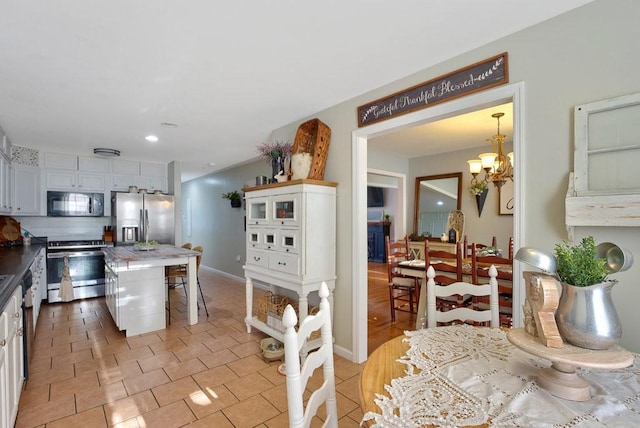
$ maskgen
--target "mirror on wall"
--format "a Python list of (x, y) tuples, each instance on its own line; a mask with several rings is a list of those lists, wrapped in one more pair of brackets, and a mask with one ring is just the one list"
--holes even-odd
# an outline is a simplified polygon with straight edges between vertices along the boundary
[(428, 176), (416, 177), (415, 186), (414, 215), (414, 234), (421, 236), (439, 237), (445, 232), (449, 212), (453, 210), (461, 210), (462, 172), (451, 173)]

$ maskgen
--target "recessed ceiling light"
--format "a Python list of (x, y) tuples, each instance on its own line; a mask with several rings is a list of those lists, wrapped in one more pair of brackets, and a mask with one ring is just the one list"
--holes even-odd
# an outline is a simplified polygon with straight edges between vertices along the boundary
[(211, 166), (215, 166), (215, 163), (214, 162), (210, 162), (209, 165)]
[(159, 140), (157, 136), (153, 135), (149, 135), (144, 138), (149, 142), (157, 142)]
[(178, 127), (178, 125), (174, 123), (168, 122), (162, 122), (160, 125), (164, 127), (170, 128), (174, 128)]
[(115, 149), (105, 148), (94, 148), (93, 152), (98, 155), (107, 156), (120, 156), (120, 151)]

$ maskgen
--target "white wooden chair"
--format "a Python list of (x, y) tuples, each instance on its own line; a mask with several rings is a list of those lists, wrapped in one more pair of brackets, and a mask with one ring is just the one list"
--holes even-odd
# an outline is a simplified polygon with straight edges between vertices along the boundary
[[(498, 287), (496, 278), (497, 274), (497, 269), (492, 265), (489, 270), (490, 279), (488, 284), (479, 285), (463, 282), (458, 282), (448, 285), (436, 285), (435, 280), (435, 272), (432, 266), (428, 266), (427, 275), (427, 328), (436, 327), (438, 322), (450, 322), (455, 320), (481, 322), (490, 322), (490, 326), (495, 328), (499, 327)], [(467, 307), (460, 307), (443, 312), (439, 311), (436, 304), (436, 299), (454, 295), (468, 295), (476, 296), (490, 296), (490, 304), (488, 310), (477, 310)]]
[[(327, 285), (323, 282), (320, 287), (319, 293), (320, 299), (320, 309), (316, 314), (307, 316), (300, 324), (296, 333), (297, 316), (294, 309), (288, 304), (283, 315), (283, 323), (286, 329), (284, 338), (285, 350), (286, 383), (288, 404), (289, 422), (289, 427), (294, 428), (309, 427), (321, 403), (326, 402), (326, 412), (327, 416), (323, 427), (338, 427), (338, 418), (336, 398), (330, 309), (328, 300), (329, 292)], [(300, 361), (300, 350), (311, 333), (319, 328), (321, 332), (321, 347), (307, 356), (301, 370)], [(322, 365), (324, 380), (321, 387), (315, 390), (308, 399), (306, 409), (303, 405), (303, 393), (314, 370)]]

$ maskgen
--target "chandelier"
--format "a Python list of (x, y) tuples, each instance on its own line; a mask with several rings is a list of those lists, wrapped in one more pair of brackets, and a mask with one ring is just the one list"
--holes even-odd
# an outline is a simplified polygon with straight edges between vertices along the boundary
[(486, 183), (492, 182), (495, 186), (499, 188), (506, 183), (507, 179), (513, 180), (513, 151), (505, 155), (504, 150), (504, 145), (505, 135), (500, 133), (500, 118), (505, 114), (500, 112), (491, 115), (497, 119), (497, 133), (492, 137), (485, 140), (492, 145), (492, 152), (479, 154), (480, 159), (468, 160), (470, 172), (473, 177), (471, 183), (475, 184), (479, 183), (477, 177), (483, 168), (485, 172), (483, 182)]

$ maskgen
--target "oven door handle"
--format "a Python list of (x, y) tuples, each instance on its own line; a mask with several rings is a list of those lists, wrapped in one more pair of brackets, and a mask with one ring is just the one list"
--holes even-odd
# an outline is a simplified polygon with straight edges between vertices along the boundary
[(47, 256), (48, 259), (56, 259), (63, 258), (66, 256), (71, 257), (69, 258), (76, 257), (98, 256), (102, 256), (105, 254), (101, 251), (81, 251), (79, 252), (60, 252), (48, 253)]

